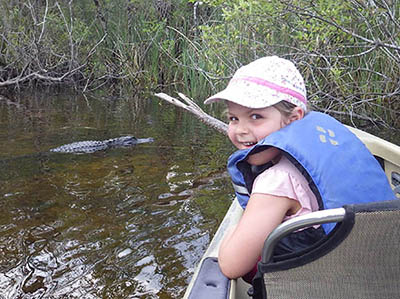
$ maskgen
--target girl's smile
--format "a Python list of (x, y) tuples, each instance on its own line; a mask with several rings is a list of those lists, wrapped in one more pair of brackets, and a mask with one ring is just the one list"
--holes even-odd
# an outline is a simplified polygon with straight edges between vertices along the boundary
[(239, 149), (245, 149), (254, 146), (256, 143), (272, 133), (282, 128), (284, 125), (282, 114), (273, 106), (258, 109), (248, 108), (232, 102), (226, 101), (228, 109), (229, 126), (228, 127), (228, 135), (232, 143)]

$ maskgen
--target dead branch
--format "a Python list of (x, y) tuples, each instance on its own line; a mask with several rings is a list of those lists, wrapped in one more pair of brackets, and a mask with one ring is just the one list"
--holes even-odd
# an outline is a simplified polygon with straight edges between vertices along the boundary
[(39, 72), (34, 72), (29, 74), (25, 76), (20, 76), (1, 82), (0, 83), (0, 87), (5, 87), (7, 86), (19, 84), (24, 82), (30, 79), (34, 78), (47, 81), (57, 82), (61, 82), (67, 77), (72, 75), (78, 71), (80, 69), (86, 66), (86, 64), (84, 64), (58, 77), (49, 76), (42, 74)]
[(221, 121), (211, 116), (202, 110), (197, 104), (182, 93), (178, 93), (179, 97), (185, 101), (186, 103), (183, 102), (164, 93), (156, 93), (155, 96), (183, 109), (190, 112), (197, 118), (204, 123), (212, 128), (216, 129), (219, 132), (227, 136), (227, 129), (228, 125)]
[[(227, 131), (228, 125), (225, 123), (211, 116), (202, 110), (197, 104), (182, 93), (178, 93), (179, 97), (183, 99), (186, 103), (179, 100), (164, 93), (156, 93), (155, 96), (170, 103), (191, 113), (202, 122), (221, 133), (227, 136)], [(353, 126), (356, 126), (353, 121), (353, 119), (363, 120), (375, 125), (379, 124), (387, 126), (383, 120), (379, 118), (373, 118), (366, 115), (358, 114), (351, 111), (339, 111), (333, 110), (329, 108), (326, 108), (321, 111), (328, 114), (349, 117), (351, 121)], [(316, 110), (322, 110), (316, 107), (315, 106)]]

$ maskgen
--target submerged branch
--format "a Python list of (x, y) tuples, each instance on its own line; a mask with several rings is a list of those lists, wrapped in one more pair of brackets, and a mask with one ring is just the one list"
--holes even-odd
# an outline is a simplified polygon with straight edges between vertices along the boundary
[(178, 93), (179, 97), (187, 103), (185, 103), (164, 93), (156, 93), (155, 96), (183, 109), (192, 113), (201, 121), (212, 128), (216, 129), (219, 132), (227, 136), (227, 129), (228, 125), (221, 121), (211, 116), (205, 112), (194, 102), (182, 93)]

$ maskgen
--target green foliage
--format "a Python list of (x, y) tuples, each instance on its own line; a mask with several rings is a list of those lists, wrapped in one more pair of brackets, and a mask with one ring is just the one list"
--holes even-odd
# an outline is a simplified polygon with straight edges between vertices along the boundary
[(201, 0), (133, 0), (29, 1), (0, 1), (0, 81), (12, 80), (22, 74), (38, 74), (55, 78), (62, 77), (63, 82), (84, 90), (94, 89), (108, 84), (155, 91), (171, 85), (194, 98), (204, 98), (209, 94), (222, 88), (233, 73), (239, 66), (264, 55), (280, 55), (295, 61), (306, 79), (312, 106), (317, 109), (341, 112), (358, 110), (361, 114), (379, 118), (389, 110), (392, 118), (396, 113), (397, 79), (400, 72), (400, 37), (397, 16), (400, 10), (400, 1), (369, 1), (283, 0), (260, 1), (256, 0)]
[[(303, 74), (308, 85), (309, 99), (313, 108), (337, 112), (355, 111), (367, 117), (380, 118), (384, 116), (383, 111), (394, 108), (392, 98), (398, 95), (396, 84), (400, 68), (398, 23), (395, 17), (400, 9), (400, 2), (394, 2), (389, 5), (379, 1), (333, 1), (277, 0), (261, 1), (251, 0), (247, 1), (237, 0), (228, 1), (208, 0), (207, 4), (220, 10), (220, 18), (202, 25), (202, 44), (206, 45), (205, 49), (208, 57), (216, 57), (208, 63), (211, 70), (220, 76), (232, 74), (237, 67), (264, 55), (280, 55), (294, 60)], [(225, 62), (222, 66), (218, 63)]]
[[(169, 1), (120, 0), (110, 1), (100, 1), (86, 0), (71, 2), (50, 0), (46, 2), (38, 2), (33, 5), (24, 3), (24, 1), (4, 1), (0, 4), (1, 12), (0, 28), (2, 35), (0, 43), (0, 64), (11, 67), (14, 74), (20, 73), (27, 64), (30, 72), (54, 78), (62, 77), (65, 83), (72, 82), (79, 88), (95, 88), (106, 83), (118, 83), (139, 88), (146, 87), (152, 89), (175, 80), (183, 81), (183, 75), (179, 68), (178, 61), (188, 40), (187, 36), (191, 27), (190, 22), (191, 8), (186, 1), (179, 0)], [(6, 82), (9, 78), (5, 69), (0, 71), (0, 79)], [(77, 68), (79, 72), (70, 72)]]

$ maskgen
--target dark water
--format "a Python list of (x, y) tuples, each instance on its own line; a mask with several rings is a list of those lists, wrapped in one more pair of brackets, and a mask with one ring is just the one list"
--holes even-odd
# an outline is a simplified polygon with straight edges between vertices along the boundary
[[(230, 203), (232, 192), (225, 170), (225, 161), (232, 148), (225, 138), (178, 109), (145, 96), (111, 98), (100, 95), (89, 98), (68, 94), (58, 95), (33, 94), (0, 101), (0, 298), (181, 298), (199, 259), (203, 253)], [(141, 138), (153, 137), (155, 142), (128, 148), (112, 149), (102, 152), (81, 155), (48, 153), (49, 149), (63, 144), (84, 140), (101, 140), (131, 134)]]

